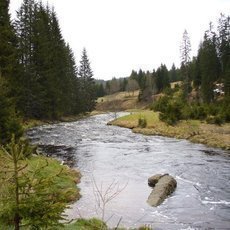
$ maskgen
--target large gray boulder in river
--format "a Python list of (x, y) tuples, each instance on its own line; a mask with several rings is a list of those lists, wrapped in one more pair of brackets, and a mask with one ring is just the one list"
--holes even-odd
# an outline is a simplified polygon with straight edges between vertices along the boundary
[(148, 198), (147, 203), (152, 206), (155, 207), (159, 205), (172, 193), (173, 193), (177, 185), (177, 183), (175, 179), (171, 176), (167, 174), (162, 175), (160, 174), (156, 174), (148, 179), (148, 182), (149, 186), (153, 187), (153, 189), (151, 193)]

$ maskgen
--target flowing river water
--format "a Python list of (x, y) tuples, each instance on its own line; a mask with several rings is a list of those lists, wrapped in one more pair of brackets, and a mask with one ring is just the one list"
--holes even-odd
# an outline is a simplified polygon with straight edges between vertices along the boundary
[[(137, 228), (140, 224), (158, 229), (230, 229), (230, 156), (228, 152), (217, 149), (209, 148), (203, 145), (191, 143), (185, 140), (155, 136), (146, 136), (139, 134), (134, 134), (131, 130), (113, 126), (106, 126), (107, 122), (114, 119), (114, 112), (90, 117), (75, 122), (41, 126), (29, 130), (27, 134), (31, 141), (39, 145), (44, 152), (59, 159), (72, 167), (80, 170), (82, 174), (80, 186), (82, 198), (71, 206), (66, 212), (68, 219), (95, 217), (102, 217), (102, 212), (98, 207), (99, 201), (96, 200), (96, 191), (103, 195), (112, 196), (118, 189), (120, 194), (115, 194), (114, 198), (104, 206), (105, 219), (110, 227), (118, 226)], [(157, 173), (168, 173), (177, 179), (177, 187), (174, 193), (158, 207), (150, 207), (146, 201), (152, 189), (148, 187), (147, 178)]]

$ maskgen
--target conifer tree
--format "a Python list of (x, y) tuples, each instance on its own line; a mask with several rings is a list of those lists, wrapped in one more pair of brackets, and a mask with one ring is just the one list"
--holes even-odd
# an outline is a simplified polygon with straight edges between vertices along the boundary
[(185, 97), (187, 97), (189, 92), (190, 85), (189, 72), (188, 68), (190, 60), (191, 45), (187, 30), (185, 30), (183, 34), (182, 43), (180, 49), (181, 47), (181, 70), (184, 76), (184, 91)]
[(178, 80), (177, 72), (174, 62), (173, 64), (170, 71), (169, 72), (169, 78), (170, 82), (174, 82)]
[(169, 75), (168, 70), (166, 66), (167, 65), (161, 64), (161, 66), (157, 69), (156, 74), (156, 84), (158, 92), (160, 92), (165, 88), (169, 86)]
[(67, 59), (66, 72), (66, 88), (68, 88), (68, 92), (66, 92), (66, 99), (68, 103), (68, 108), (66, 111), (67, 114), (66, 115), (74, 114), (78, 114), (81, 109), (79, 99), (80, 101), (79, 89), (80, 85), (80, 81), (77, 76), (77, 68), (73, 52), (68, 44), (67, 43), (66, 50)]
[(93, 77), (93, 73), (91, 69), (90, 63), (87, 54), (85, 47), (83, 50), (79, 68), (79, 70), (78, 74), (80, 78), (80, 92), (82, 104), (82, 112), (92, 111), (94, 109), (95, 105), (96, 94), (95, 93), (95, 85)]
[(9, 8), (9, 0), (0, 0), (0, 76), (2, 76), (9, 79), (12, 75), (16, 64), (16, 51), (15, 47), (16, 43), (16, 38), (13, 27), (12, 26), (10, 21)]
[(218, 51), (218, 55), (220, 60), (221, 68), (221, 76), (223, 80), (225, 88), (225, 92), (226, 96), (229, 96), (230, 94), (230, 16), (226, 16), (222, 14), (219, 20), (218, 31), (217, 45)]
[(16, 138), (20, 137), (23, 133), (23, 131), (18, 119), (14, 104), (12, 100), (13, 99), (9, 97), (9, 83), (7, 83), (6, 79), (0, 76), (0, 145), (8, 142), (13, 134), (15, 134)]
[(45, 157), (35, 156), (36, 152), (36, 148), (32, 147), (23, 139), (16, 140), (13, 136), (10, 142), (4, 147), (0, 145), (0, 156), (3, 160), (0, 163), (0, 223), (1, 229), (12, 229), (13, 226), (15, 230), (24, 229), (60, 229), (64, 225), (59, 221), (63, 220), (63, 213), (71, 199), (77, 195), (75, 189), (69, 185), (74, 184), (73, 179), (69, 175), (68, 168), (60, 166), (59, 162)]
[(35, 37), (33, 27), (35, 19), (36, 4), (35, 4), (34, 0), (24, 0), (17, 14), (17, 18), (15, 22), (15, 26), (17, 35), (19, 51), (19, 62), (23, 68), (23, 73), (19, 77), (18, 82), (20, 82), (20, 88), (18, 89), (19, 103), (18, 108), (19, 106), (26, 117), (38, 117), (39, 110), (40, 110), (38, 101), (39, 97), (36, 93), (36, 90), (39, 89), (38, 82), (36, 76), (35, 68), (34, 51), (34, 39)]
[(16, 38), (13, 28), (10, 21), (9, 8), (9, 0), (0, 0), (0, 144), (6, 143), (10, 138), (13, 133), (18, 137), (22, 134), (22, 130), (19, 124), (13, 98), (12, 97), (14, 91), (12, 85), (15, 79), (16, 72), (17, 68), (17, 61)]
[(219, 63), (216, 50), (216, 35), (212, 30), (212, 26), (210, 23), (210, 30), (205, 32), (204, 39), (202, 46), (200, 49), (200, 61), (201, 81), (201, 85), (202, 97), (204, 102), (209, 103), (213, 101), (214, 97), (214, 91), (213, 93), (214, 86), (214, 82), (218, 79), (219, 75)]

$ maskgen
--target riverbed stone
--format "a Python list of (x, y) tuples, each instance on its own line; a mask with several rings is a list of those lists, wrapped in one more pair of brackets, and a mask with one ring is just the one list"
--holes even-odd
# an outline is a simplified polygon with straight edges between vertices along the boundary
[(149, 179), (148, 177), (148, 185), (151, 187), (155, 187), (156, 183), (157, 184), (161, 177), (166, 176), (164, 175), (169, 175), (167, 174), (157, 174), (153, 176), (152, 175)]
[[(148, 198), (147, 203), (152, 206), (155, 207), (161, 204), (169, 195), (175, 191), (177, 184), (176, 180), (171, 176), (167, 174), (166, 175), (162, 175), (158, 174), (154, 176), (149, 178), (149, 179), (152, 178), (154, 183), (158, 178), (158, 182), (155, 185), (153, 189)], [(155, 181), (154, 179), (155, 177)]]

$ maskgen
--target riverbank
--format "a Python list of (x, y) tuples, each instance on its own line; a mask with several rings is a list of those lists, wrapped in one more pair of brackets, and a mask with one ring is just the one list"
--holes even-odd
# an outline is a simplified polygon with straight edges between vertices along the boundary
[[(228, 123), (220, 126), (212, 124), (209, 124), (196, 120), (179, 121), (177, 125), (173, 126), (168, 125), (159, 119), (159, 114), (155, 112), (147, 110), (142, 110), (140, 111), (132, 112), (128, 115), (114, 120), (108, 123), (110, 125), (114, 125), (131, 129), (135, 133), (140, 133), (146, 135), (157, 135), (176, 138), (181, 139), (185, 139), (195, 143), (199, 143), (204, 144), (211, 147), (216, 147), (221, 148), (225, 150), (230, 150), (230, 124)], [(139, 125), (139, 119), (143, 119), (146, 120), (146, 127), (142, 129)]]
[(60, 119), (54, 120), (42, 119), (44, 120), (33, 119), (29, 119), (22, 121), (22, 126), (24, 131), (25, 130), (38, 126), (51, 124), (55, 124), (63, 122), (74, 122), (87, 117), (99, 114), (102, 112), (93, 111), (92, 112), (83, 114), (79, 114), (74, 116), (69, 116), (61, 117)]
[[(71, 169), (65, 165), (61, 165), (58, 160), (40, 155), (35, 155), (35, 149), (34, 149), (27, 145), (25, 141), (20, 141), (16, 143), (13, 139), (11, 143), (4, 148), (0, 147), (0, 181), (1, 185), (0, 192), (0, 205), (1, 209), (0, 214), (0, 223), (1, 229), (7, 229), (14, 225), (14, 217), (20, 214), (20, 225), (37, 226), (50, 226), (56, 224), (63, 219), (62, 214), (69, 204), (74, 202), (80, 199), (80, 190), (77, 186), (80, 181), (81, 175), (79, 171)], [(41, 221), (40, 216), (44, 216)], [(12, 178), (16, 178), (13, 181)]]

